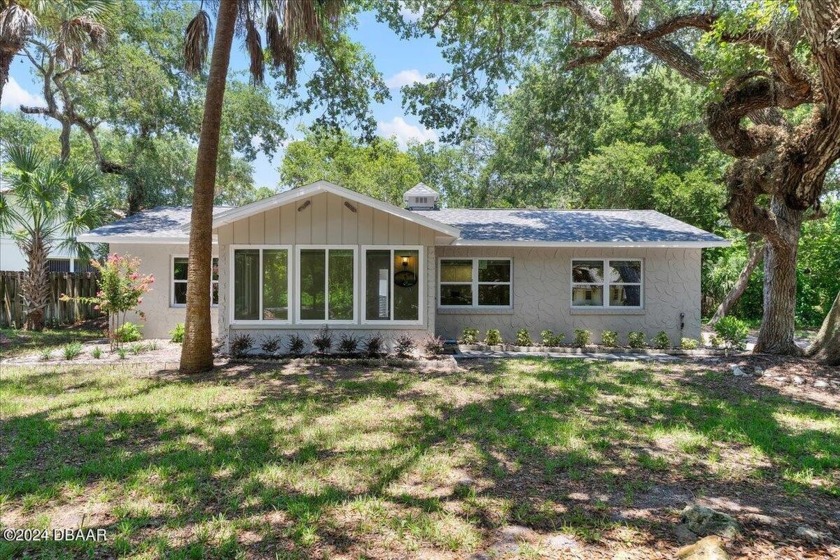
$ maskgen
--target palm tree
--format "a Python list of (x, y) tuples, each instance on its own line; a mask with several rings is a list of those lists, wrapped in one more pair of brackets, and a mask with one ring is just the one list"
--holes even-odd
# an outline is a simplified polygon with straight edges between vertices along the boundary
[[(212, 213), (223, 101), (233, 39), (236, 30), (243, 34), (250, 59), (250, 69), (253, 83), (263, 83), (265, 60), (258, 24), (263, 24), (273, 66), (285, 68), (286, 82), (294, 83), (297, 65), (296, 48), (303, 43), (322, 45), (327, 26), (338, 21), (343, 5), (342, 0), (220, 0), (216, 17), (216, 27), (198, 148), (191, 219), (185, 334), (180, 361), (180, 371), (187, 373), (206, 371), (213, 367), (212, 343), (209, 290), (212, 252)], [(198, 72), (205, 64), (210, 32), (210, 17), (202, 8), (186, 29), (184, 52), (186, 70), (192, 73)]]
[(106, 31), (100, 20), (115, 0), (0, 0), (0, 102), (7, 81), (12, 60), (24, 47), (27, 40), (33, 35), (42, 33), (55, 43), (59, 59), (74, 67), (88, 47), (99, 48), (105, 43)]
[(104, 207), (93, 197), (97, 184), (97, 174), (91, 167), (71, 166), (57, 159), (48, 159), (42, 151), (32, 147), (14, 146), (8, 149), (7, 159), (12, 168), (8, 178), (10, 188), (0, 194), (0, 233), (11, 234), (27, 260), (28, 272), (22, 283), (22, 293), (27, 312), (26, 329), (39, 331), (43, 329), (45, 310), (50, 296), (47, 258), (52, 248), (72, 249), (80, 257), (89, 256), (89, 249), (75, 241), (77, 235), (101, 224), (104, 216)]

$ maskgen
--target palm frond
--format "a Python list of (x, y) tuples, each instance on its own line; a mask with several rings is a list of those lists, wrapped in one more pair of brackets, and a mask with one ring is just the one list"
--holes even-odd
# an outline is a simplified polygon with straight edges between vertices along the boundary
[(292, 85), (296, 84), (296, 67), (297, 63), (294, 45), (291, 42), (285, 27), (280, 27), (279, 22), (279, 18), (275, 12), (269, 14), (267, 36), (268, 47), (271, 53), (274, 67), (283, 67), (285, 71), (285, 76), (287, 84)]
[(184, 41), (184, 52), (185, 70), (190, 74), (194, 74), (199, 73), (207, 58), (211, 27), (210, 18), (206, 11), (200, 10), (187, 26)]
[(63, 22), (59, 29), (57, 39), (57, 57), (72, 67), (80, 63), (85, 49), (89, 46), (95, 49), (100, 49), (105, 45), (107, 37), (106, 27), (92, 16), (87, 14), (81, 14), (73, 17)]
[(11, 4), (0, 12), (0, 35), (6, 43), (23, 43), (35, 29), (38, 25), (38, 21), (35, 15), (29, 10), (17, 4)]
[(250, 59), (250, 73), (252, 81), (255, 85), (262, 85), (264, 82), (264, 55), (260, 35), (253, 20), (249, 17), (246, 22), (246, 32), (245, 43)]

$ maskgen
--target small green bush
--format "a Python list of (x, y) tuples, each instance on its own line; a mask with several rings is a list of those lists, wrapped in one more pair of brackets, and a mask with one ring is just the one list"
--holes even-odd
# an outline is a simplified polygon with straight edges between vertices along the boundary
[(118, 355), (119, 359), (124, 360), (126, 359), (127, 353), (126, 349), (122, 347), (118, 347), (116, 351)]
[(91, 356), (95, 359), (100, 359), (102, 355), (102, 351), (100, 347), (95, 347), (91, 352)]
[(253, 339), (251, 335), (247, 333), (239, 333), (233, 337), (230, 347), (231, 355), (235, 357), (243, 357), (253, 346)]
[(735, 317), (731, 316), (725, 316), (715, 324), (714, 329), (717, 335), (726, 343), (727, 347), (743, 350), (746, 346), (746, 341), (749, 329), (746, 323)]
[(522, 328), (517, 331), (516, 336), (516, 345), (521, 346), (528, 347), (533, 345), (530, 335), (527, 329)]
[(64, 346), (63, 351), (63, 355), (66, 360), (71, 360), (77, 357), (81, 354), (82, 350), (82, 345), (79, 341), (74, 341)]
[(591, 334), (589, 330), (583, 329), (574, 329), (575, 336), (574, 340), (575, 346), (584, 347), (590, 344), (591, 338)]
[(616, 331), (604, 330), (601, 335), (601, 345), (607, 347), (616, 347), (617, 345), (618, 335)]
[(141, 340), (142, 336), (139, 326), (131, 322), (126, 322), (116, 329), (114, 333), (115, 340), (120, 343), (135, 342)]
[(651, 339), (651, 344), (654, 348), (659, 349), (667, 349), (671, 347), (671, 343), (670, 339), (668, 335), (665, 331), (660, 331), (656, 336)]
[(445, 343), (444, 339), (438, 336), (434, 336), (430, 335), (424, 339), (423, 346), (425, 353), (430, 356), (438, 356), (443, 354), (445, 349)]
[(184, 340), (185, 332), (185, 327), (184, 323), (178, 323), (169, 333), (171, 342), (176, 343), (182, 344)]
[(553, 330), (547, 329), (542, 331), (541, 331), (540, 335), (542, 344), (544, 346), (551, 346), (554, 339), (554, 335)]
[(697, 348), (699, 344), (696, 339), (688, 338), (682, 338), (680, 344), (680, 348), (686, 350), (693, 350)]
[(394, 340), (394, 350), (399, 357), (409, 357), (415, 348), (416, 344), (413, 338), (407, 334), (401, 334)]
[(720, 347), (723, 343), (722, 339), (716, 334), (712, 334), (709, 339), (709, 343), (712, 347), (716, 349)]
[(462, 332), (462, 343), (470, 345), (477, 344), (478, 340), (479, 333), (479, 329), (474, 328), (470, 327), (465, 327)]
[(646, 338), (644, 332), (632, 331), (628, 335), (628, 344), (631, 348), (638, 349), (646, 347)]
[(502, 344), (502, 339), (500, 331), (497, 329), (489, 329), (484, 340), (485, 344), (492, 346)]
[(138, 355), (142, 353), (146, 348), (144, 345), (140, 344), (133, 344), (130, 348), (130, 350), (134, 355)]
[(47, 349), (43, 349), (40, 355), (40, 359), (43, 361), (47, 361), (51, 359), (51, 350)]

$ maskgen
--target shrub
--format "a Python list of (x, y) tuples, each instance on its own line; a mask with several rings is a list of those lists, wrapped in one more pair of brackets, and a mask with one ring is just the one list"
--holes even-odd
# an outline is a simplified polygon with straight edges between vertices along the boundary
[(158, 349), (158, 346), (157, 341), (153, 340), (147, 344), (146, 348), (150, 351), (154, 351)]
[(714, 348), (719, 348), (723, 343), (722, 339), (716, 334), (712, 334), (709, 340), (709, 344)]
[(142, 339), (142, 335), (139, 326), (131, 322), (125, 322), (114, 331), (114, 340), (120, 343), (135, 342)]
[(463, 329), (462, 336), (462, 342), (465, 344), (475, 344), (478, 342), (479, 330), (475, 328), (468, 327)]
[(696, 339), (688, 338), (682, 338), (680, 344), (680, 348), (686, 350), (693, 350), (697, 348), (699, 344)]
[(395, 339), (395, 343), (394, 348), (398, 356), (403, 357), (408, 357), (415, 347), (415, 342), (413, 338), (407, 334), (401, 334)]
[(251, 335), (247, 333), (239, 333), (233, 337), (230, 348), (231, 355), (235, 357), (243, 357), (253, 346), (253, 339)]
[(743, 350), (746, 346), (746, 341), (749, 330), (746, 323), (732, 316), (725, 316), (715, 324), (714, 329), (717, 335), (726, 343), (727, 347)]
[(590, 344), (591, 338), (591, 334), (589, 330), (583, 329), (574, 329), (575, 337), (574, 341), (576, 346), (580, 347), (584, 347)]
[(48, 349), (43, 349), (41, 352), (40, 356), (40, 360), (45, 361), (47, 361), (51, 359), (51, 351)]
[(541, 339), (542, 346), (551, 346), (554, 339), (554, 335), (552, 330), (548, 329), (541, 331), (540, 335)]
[(261, 350), (267, 354), (273, 354), (280, 350), (282, 343), (282, 337), (278, 335), (279, 336), (266, 336), (264, 337), (260, 346)]
[(381, 334), (372, 334), (364, 341), (365, 350), (368, 356), (373, 357), (377, 357), (382, 355), (384, 347), (384, 340)]
[(360, 342), (359, 338), (350, 333), (345, 333), (341, 335), (339, 343), (339, 348), (340, 352), (347, 354), (352, 354), (356, 353)]
[(485, 344), (492, 346), (502, 344), (502, 339), (500, 331), (497, 329), (489, 329), (484, 340)]
[(95, 359), (99, 359), (101, 358), (102, 352), (101, 348), (97, 347), (95, 347), (91, 352), (91, 356)]
[(632, 331), (628, 335), (628, 344), (631, 348), (638, 349), (646, 347), (646, 338), (644, 332)]
[(178, 323), (169, 333), (171, 342), (176, 343), (182, 344), (184, 340), (185, 332), (185, 327), (184, 323)]
[(289, 338), (289, 353), (293, 355), (298, 356), (302, 354), (304, 350), (306, 345), (305, 341), (302, 337), (297, 334), (292, 334)]
[(127, 354), (126, 349), (122, 347), (119, 347), (116, 349), (119, 359), (124, 360), (126, 359)]
[(71, 360), (75, 358), (81, 354), (82, 350), (82, 345), (79, 341), (74, 341), (64, 346), (63, 351), (63, 355), (66, 360)]
[(130, 347), (130, 351), (135, 355), (138, 355), (142, 353), (146, 348), (141, 344), (134, 344)]
[(516, 344), (519, 346), (532, 346), (533, 344), (529, 333), (527, 329), (523, 328), (517, 331), (516, 336)]
[(430, 356), (438, 356), (443, 354), (445, 350), (445, 343), (444, 339), (438, 336), (428, 335), (423, 342), (423, 348), (426, 354)]
[(601, 335), (601, 345), (607, 347), (614, 347), (618, 346), (617, 339), (618, 341), (618, 335), (616, 331), (604, 330)]
[(653, 348), (660, 349), (667, 349), (671, 347), (671, 343), (670, 339), (668, 335), (665, 331), (660, 331), (656, 336), (651, 339), (651, 344)]
[(326, 325), (318, 332), (312, 340), (312, 344), (318, 352), (323, 354), (327, 353), (331, 350), (333, 342), (332, 335)]

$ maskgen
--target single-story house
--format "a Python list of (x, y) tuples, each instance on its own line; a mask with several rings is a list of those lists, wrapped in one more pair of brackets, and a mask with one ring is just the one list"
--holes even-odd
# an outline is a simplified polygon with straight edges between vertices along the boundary
[[(527, 328), (536, 341), (544, 328), (570, 337), (574, 329), (589, 329), (597, 343), (603, 330), (614, 330), (623, 341), (629, 331), (643, 331), (649, 338), (664, 330), (675, 344), (682, 337), (700, 338), (701, 249), (728, 245), (727, 240), (651, 210), (440, 209), (438, 193), (421, 183), (404, 194), (405, 208), (383, 202), (322, 180), (242, 207), (214, 209), (212, 299), (215, 335), (228, 341), (246, 331), (257, 341), (267, 335), (298, 333), (305, 339), (326, 325), (336, 332), (351, 331), (360, 336), (377, 331), (390, 339), (406, 332), (418, 338), (432, 333), (448, 339), (458, 338), (465, 327), (500, 330), (504, 339), (512, 342), (518, 329)], [(164, 337), (178, 323), (184, 321), (190, 208), (159, 206), (81, 235), (79, 241), (110, 244), (109, 251), (140, 257), (143, 272), (155, 274), (154, 290), (142, 302), (146, 337)]]

